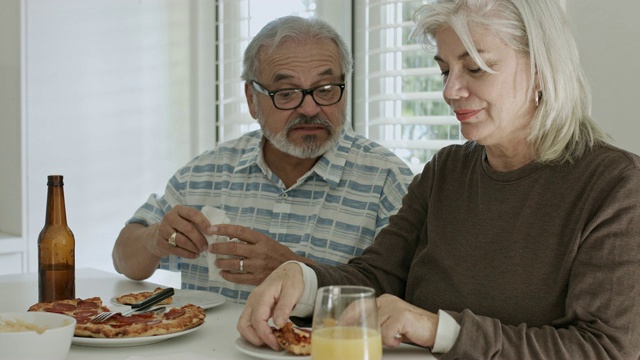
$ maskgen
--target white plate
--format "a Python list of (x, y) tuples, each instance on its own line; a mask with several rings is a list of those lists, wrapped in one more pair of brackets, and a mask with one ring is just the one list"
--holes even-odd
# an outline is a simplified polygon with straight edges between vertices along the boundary
[(312, 356), (307, 356), (295, 355), (290, 353), (285, 350), (279, 352), (275, 351), (268, 347), (258, 347), (253, 345), (240, 336), (235, 342), (236, 348), (240, 351), (246, 354), (260, 359), (271, 360), (288, 360), (295, 359), (306, 360), (310, 360)]
[[(222, 304), (227, 300), (224, 296), (219, 294), (207, 291), (176, 289), (172, 299), (172, 303), (167, 306), (172, 307), (180, 307), (187, 304), (193, 304), (201, 307), (205, 310)], [(110, 299), (111, 304), (122, 306), (124, 305), (119, 303), (116, 300), (117, 296), (115, 296)]]
[(200, 328), (202, 325), (180, 332), (162, 335), (126, 338), (101, 338), (79, 337), (73, 337), (72, 344), (81, 346), (100, 347), (124, 347), (145, 345), (163, 341), (190, 333)]

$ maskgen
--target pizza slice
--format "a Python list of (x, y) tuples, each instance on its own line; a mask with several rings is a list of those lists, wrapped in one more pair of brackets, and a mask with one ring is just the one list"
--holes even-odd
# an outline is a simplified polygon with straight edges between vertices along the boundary
[[(145, 291), (141, 292), (124, 294), (115, 298), (116, 302), (120, 304), (127, 305), (132, 305), (138, 302), (142, 301), (159, 292), (164, 289), (158, 286), (154, 291)], [(172, 303), (172, 297), (168, 297), (170, 298), (165, 299), (158, 303), (158, 305), (167, 305)]]
[(292, 322), (288, 322), (284, 326), (278, 329), (278, 328), (273, 327), (273, 332), (280, 345), (287, 351), (296, 355), (310, 355), (311, 351), (311, 330), (294, 327)]

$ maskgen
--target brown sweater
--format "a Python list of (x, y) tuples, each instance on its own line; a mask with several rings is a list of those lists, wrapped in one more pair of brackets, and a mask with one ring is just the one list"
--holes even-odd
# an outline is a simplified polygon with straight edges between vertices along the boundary
[(379, 294), (390, 293), (431, 312), (441, 309), (451, 314), (461, 326), (459, 336), (452, 349), (439, 359), (533, 359), (537, 358), (560, 359), (640, 359), (640, 157), (610, 146), (599, 148), (573, 164), (557, 165), (530, 164), (515, 171), (503, 173), (492, 170), (486, 162), (484, 147), (468, 143), (444, 148), (425, 167), (423, 173), (415, 178), (399, 212), (362, 255), (337, 268), (314, 265), (320, 285), (356, 283), (374, 287)]

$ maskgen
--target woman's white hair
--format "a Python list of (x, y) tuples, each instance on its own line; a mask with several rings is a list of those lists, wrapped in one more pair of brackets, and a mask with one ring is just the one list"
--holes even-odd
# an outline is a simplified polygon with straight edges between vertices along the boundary
[(563, 12), (556, 0), (436, 0), (417, 10), (413, 17), (416, 24), (411, 36), (420, 40), (427, 49), (435, 49), (435, 31), (447, 27), (454, 29), (472, 58), (484, 70), (495, 74), (482, 60), (473, 42), (470, 27), (478, 27), (489, 31), (502, 39), (515, 50), (528, 55), (530, 60), (531, 82), (528, 96), (539, 98), (539, 104), (529, 128), (528, 139), (539, 162), (571, 162), (586, 153), (594, 146), (604, 143), (607, 137), (590, 116), (591, 100), (590, 90), (580, 63), (577, 47)]

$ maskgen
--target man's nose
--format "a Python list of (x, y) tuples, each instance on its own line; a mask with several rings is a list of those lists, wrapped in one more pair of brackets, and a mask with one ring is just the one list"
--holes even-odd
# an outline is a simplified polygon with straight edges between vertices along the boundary
[(320, 105), (317, 104), (313, 98), (311, 94), (306, 94), (301, 104), (296, 110), (300, 113), (307, 116), (312, 116), (317, 114), (320, 110)]

